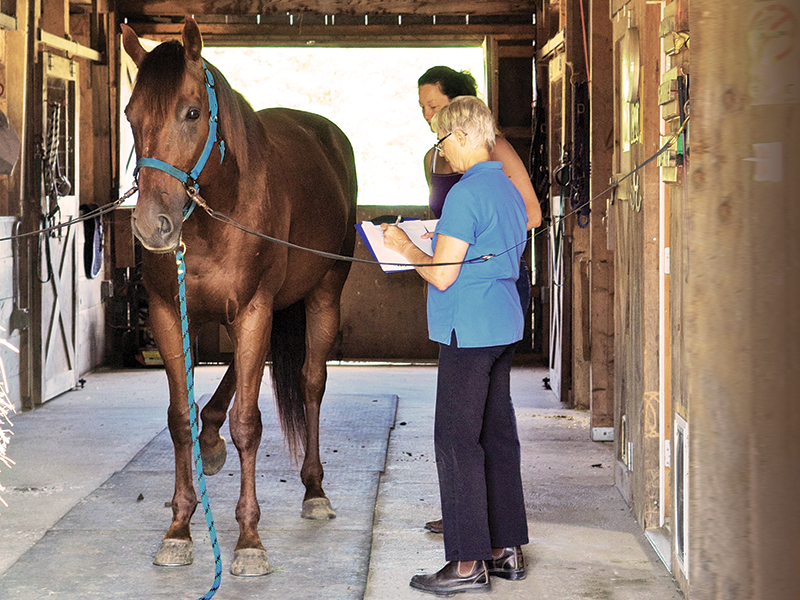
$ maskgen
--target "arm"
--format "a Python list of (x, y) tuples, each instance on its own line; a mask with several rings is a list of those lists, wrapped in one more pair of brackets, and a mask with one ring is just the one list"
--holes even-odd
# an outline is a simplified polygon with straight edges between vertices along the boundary
[(431, 184), (431, 163), (433, 156), (434, 149), (432, 147), (426, 154), (423, 161), (424, 165), (425, 176), (429, 189)]
[(429, 256), (417, 247), (399, 227), (383, 224), (385, 246), (400, 253), (412, 263), (425, 266), (415, 268), (422, 278), (443, 292), (455, 282), (460, 272), (461, 264), (442, 264), (446, 263), (461, 263), (466, 255), (469, 246), (467, 242), (439, 233), (433, 257)]
[(521, 193), (525, 204), (528, 221), (526, 229), (530, 230), (541, 225), (542, 219), (541, 209), (526, 168), (516, 151), (506, 139), (497, 135), (495, 146), (491, 154), (491, 159), (502, 162), (504, 172)]

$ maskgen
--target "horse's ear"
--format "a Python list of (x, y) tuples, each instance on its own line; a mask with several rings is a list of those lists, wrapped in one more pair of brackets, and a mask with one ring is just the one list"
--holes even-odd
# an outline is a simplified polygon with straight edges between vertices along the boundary
[(128, 55), (132, 58), (137, 67), (140, 66), (141, 62), (147, 54), (147, 52), (142, 46), (136, 33), (128, 25), (121, 23), (120, 25), (123, 38), (123, 46)]
[(202, 36), (195, 20), (190, 16), (186, 16), (182, 35), (182, 39), (186, 55), (189, 60), (195, 62), (200, 62), (202, 47)]

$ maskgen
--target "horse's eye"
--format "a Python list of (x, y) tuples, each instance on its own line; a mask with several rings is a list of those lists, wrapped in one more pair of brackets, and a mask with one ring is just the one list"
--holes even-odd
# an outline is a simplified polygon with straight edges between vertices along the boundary
[(189, 120), (196, 120), (200, 118), (200, 110), (196, 108), (192, 108), (187, 112), (186, 119)]

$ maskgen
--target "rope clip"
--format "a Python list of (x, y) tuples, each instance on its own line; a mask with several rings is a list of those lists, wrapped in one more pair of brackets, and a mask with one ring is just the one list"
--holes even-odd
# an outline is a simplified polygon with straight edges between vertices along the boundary
[(192, 202), (197, 204), (201, 206), (209, 215), (213, 216), (213, 211), (207, 204), (199, 192), (199, 186), (194, 182), (190, 185), (186, 184), (186, 192)]
[(176, 259), (176, 263), (180, 271), (180, 266), (185, 256), (186, 251), (186, 247), (185, 242), (181, 239), (178, 246), (175, 252)]

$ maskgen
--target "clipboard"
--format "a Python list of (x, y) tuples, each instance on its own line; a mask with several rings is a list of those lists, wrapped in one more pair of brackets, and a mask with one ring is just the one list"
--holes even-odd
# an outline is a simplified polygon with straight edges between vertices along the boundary
[[(414, 269), (409, 260), (399, 253), (385, 247), (383, 232), (380, 225), (381, 222), (389, 222), (381, 218), (359, 222), (355, 226), (362, 240), (372, 256), (385, 272), (390, 273)], [(402, 221), (397, 225), (406, 232), (413, 243), (429, 256), (433, 256), (433, 248), (432, 239), (423, 239), (421, 235), (434, 231), (438, 220), (434, 219), (430, 220), (411, 219)], [(393, 223), (397, 218), (392, 218)]]

